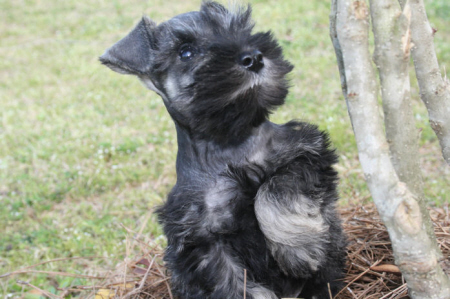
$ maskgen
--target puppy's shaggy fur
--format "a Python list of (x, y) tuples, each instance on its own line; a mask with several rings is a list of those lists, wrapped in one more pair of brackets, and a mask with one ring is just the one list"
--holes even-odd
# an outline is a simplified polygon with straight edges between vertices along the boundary
[(267, 117), (273, 109), (283, 104), (288, 91), (288, 84), (285, 76), (293, 67), (282, 57), (282, 51), (270, 32), (252, 34), (251, 7), (230, 11), (216, 2), (203, 2), (200, 10), (179, 15), (157, 26), (153, 21), (146, 17), (124, 38), (109, 49), (100, 58), (102, 63), (121, 73), (136, 75), (146, 86), (160, 95), (175, 123), (178, 138), (177, 181), (166, 203), (157, 211), (169, 243), (164, 257), (172, 276), (173, 292), (181, 298), (244, 298), (267, 298), (294, 297), (322, 299), (337, 291), (344, 264), (345, 241), (340, 222), (335, 210), (337, 174), (332, 166), (337, 159), (326, 135), (311, 124), (293, 121), (283, 125), (272, 124)]

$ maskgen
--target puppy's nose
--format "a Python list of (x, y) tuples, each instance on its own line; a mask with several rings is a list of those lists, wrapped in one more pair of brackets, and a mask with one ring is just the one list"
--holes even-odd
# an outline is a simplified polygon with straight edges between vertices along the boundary
[(240, 64), (246, 68), (252, 71), (257, 72), (264, 66), (263, 56), (261, 52), (258, 50), (254, 50), (250, 52), (245, 52), (241, 54), (240, 59)]

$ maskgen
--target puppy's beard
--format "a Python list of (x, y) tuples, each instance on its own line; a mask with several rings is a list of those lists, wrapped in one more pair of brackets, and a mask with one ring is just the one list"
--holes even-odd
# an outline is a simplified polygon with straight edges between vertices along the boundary
[(273, 71), (272, 73), (273, 62), (268, 59), (264, 59), (264, 67), (257, 73), (250, 71), (246, 70), (247, 74), (246, 75), (246, 80), (240, 85), (238, 87), (230, 96), (230, 100), (232, 101), (247, 93), (251, 89), (257, 88), (263, 85), (268, 87), (273, 86), (275, 81)]

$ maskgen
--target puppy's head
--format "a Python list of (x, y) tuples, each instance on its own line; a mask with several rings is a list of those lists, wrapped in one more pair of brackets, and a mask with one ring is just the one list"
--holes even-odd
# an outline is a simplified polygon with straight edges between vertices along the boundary
[(120, 73), (137, 75), (147, 87), (156, 92), (162, 97), (169, 112), (177, 124), (188, 130), (192, 134), (200, 137), (229, 141), (234, 138), (243, 137), (265, 120), (272, 109), (284, 103), (288, 86), (285, 76), (293, 67), (283, 58), (282, 51), (270, 32), (252, 34), (251, 7), (230, 11), (218, 3), (208, 1), (203, 3), (200, 10), (179, 15), (159, 25), (146, 17), (124, 38), (107, 50), (100, 58), (101, 62)]

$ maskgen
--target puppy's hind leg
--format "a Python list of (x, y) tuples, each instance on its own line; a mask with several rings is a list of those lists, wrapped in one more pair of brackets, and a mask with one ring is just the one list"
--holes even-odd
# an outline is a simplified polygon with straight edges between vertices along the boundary
[(207, 259), (204, 259), (199, 266), (200, 270), (202, 268), (203, 275), (208, 275), (214, 277), (215, 283), (208, 298), (213, 299), (239, 299), (244, 298), (244, 291), (247, 299), (277, 299), (278, 297), (271, 290), (251, 280), (251, 272), (245, 278), (244, 266), (240, 263), (236, 257), (231, 255), (226, 245), (219, 243), (212, 247)]

